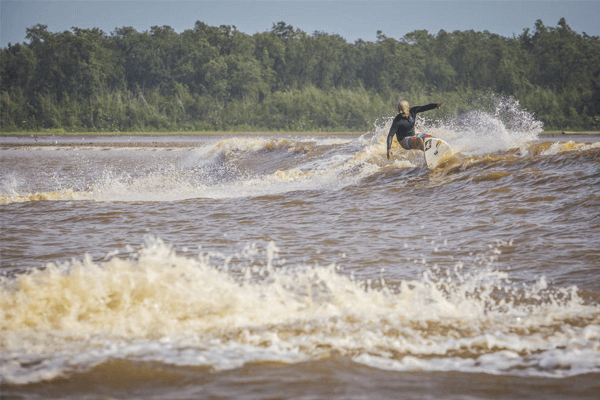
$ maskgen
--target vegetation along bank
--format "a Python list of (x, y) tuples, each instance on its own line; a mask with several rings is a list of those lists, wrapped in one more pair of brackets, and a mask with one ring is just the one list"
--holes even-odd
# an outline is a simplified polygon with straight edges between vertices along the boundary
[(446, 100), (447, 106), (435, 117), (448, 118), (476, 108), (494, 107), (482, 100), (494, 96), (511, 96), (544, 123), (546, 129), (560, 131), (600, 131), (600, 37), (574, 32), (562, 18), (556, 27), (548, 27), (538, 20), (533, 31), (526, 29), (519, 35), (508, 38), (487, 32), (463, 31), (430, 33), (424, 30), (413, 31), (400, 38), (392, 38), (379, 31), (377, 41), (347, 43), (342, 37), (322, 32), (307, 33), (279, 21), (270, 31), (248, 35), (231, 26), (212, 27), (198, 21), (193, 28), (177, 34), (170, 26), (154, 26), (149, 31), (139, 32), (130, 27), (117, 28), (109, 34), (97, 29), (78, 29), (50, 33), (43, 24), (27, 29), (27, 42), (8, 46), (0, 51), (0, 132), (51, 131), (57, 132), (278, 131), (283, 132), (326, 131), (364, 131), (370, 129), (378, 118), (393, 115), (398, 98), (408, 99), (413, 105)]

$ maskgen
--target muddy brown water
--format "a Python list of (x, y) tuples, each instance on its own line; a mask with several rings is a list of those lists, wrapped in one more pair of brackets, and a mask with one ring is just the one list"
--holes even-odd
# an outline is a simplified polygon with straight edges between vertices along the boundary
[(361, 135), (260, 135), (153, 137), (0, 137), (0, 210), (1, 234), (0, 323), (3, 396), (18, 398), (227, 398), (248, 399), (281, 398), (311, 399), (322, 398), (598, 398), (600, 377), (600, 141), (597, 136), (540, 137), (537, 133), (493, 130), (437, 131), (452, 147), (456, 154), (435, 171), (426, 170), (421, 154), (394, 147), (391, 161), (385, 158), (385, 129)]

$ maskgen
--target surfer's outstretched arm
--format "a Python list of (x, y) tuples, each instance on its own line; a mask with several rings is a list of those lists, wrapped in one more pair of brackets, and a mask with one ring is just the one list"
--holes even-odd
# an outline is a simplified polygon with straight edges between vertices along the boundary
[(442, 103), (432, 103), (422, 106), (415, 106), (411, 108), (411, 112), (414, 111), (416, 115), (417, 112), (418, 113), (434, 109), (440, 109), (444, 104), (445, 106), (445, 102), (440, 102)]

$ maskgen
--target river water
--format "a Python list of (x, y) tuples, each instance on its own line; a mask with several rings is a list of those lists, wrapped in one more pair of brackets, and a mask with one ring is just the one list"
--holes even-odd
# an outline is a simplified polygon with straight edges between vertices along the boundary
[(2, 395), (11, 398), (101, 399), (226, 398), (246, 399), (391, 398), (598, 398), (600, 391), (600, 138), (591, 136), (540, 138), (541, 124), (516, 110), (512, 119), (493, 114), (471, 113), (454, 122), (420, 125), (433, 135), (447, 140), (455, 154), (436, 170), (428, 171), (419, 151), (404, 151), (395, 144), (391, 160), (386, 160), (385, 141), (389, 119), (362, 135), (264, 135), (1, 137), (0, 220), (1, 224), (0, 315)]

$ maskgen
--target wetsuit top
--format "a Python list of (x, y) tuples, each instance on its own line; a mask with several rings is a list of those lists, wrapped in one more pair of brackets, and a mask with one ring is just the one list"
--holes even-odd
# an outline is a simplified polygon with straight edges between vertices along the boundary
[(422, 106), (411, 107), (409, 111), (409, 117), (407, 118), (400, 114), (397, 115), (394, 120), (390, 129), (387, 139), (387, 150), (389, 151), (391, 147), (394, 135), (396, 135), (398, 142), (399, 142), (405, 137), (415, 136), (414, 126), (417, 113), (431, 110), (437, 108), (437, 103), (433, 103)]

